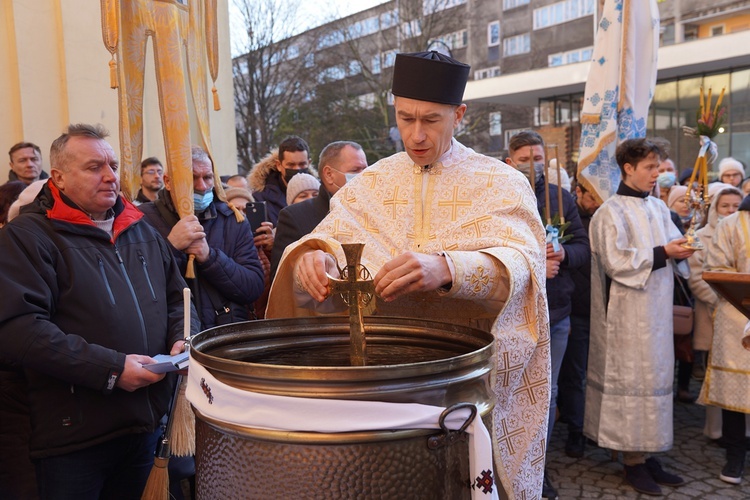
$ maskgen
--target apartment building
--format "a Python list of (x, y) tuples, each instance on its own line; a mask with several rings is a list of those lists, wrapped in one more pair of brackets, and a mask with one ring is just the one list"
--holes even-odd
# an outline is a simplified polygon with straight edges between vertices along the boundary
[[(362, 114), (371, 109), (384, 119), (373, 123), (372, 137), (384, 138), (381, 143), (373, 142), (368, 152), (381, 148), (376, 157), (387, 153), (387, 129), (394, 124), (388, 91), (396, 52), (435, 49), (449, 54), (473, 67), (465, 96), (469, 108), (464, 125), (456, 134), (463, 143), (483, 153), (501, 157), (512, 134), (529, 127), (537, 129), (549, 143), (558, 144), (561, 160), (574, 172), (580, 134), (578, 119), (602, 0), (393, 0), (306, 32), (290, 40), (295, 55), (305, 50), (306, 67), (317, 77), (304, 85), (302, 102), (321, 96), (361, 108)], [(697, 150), (693, 139), (683, 137), (680, 127), (694, 123), (699, 87), (727, 88), (727, 104), (731, 107), (726, 132), (717, 139), (721, 155), (750, 159), (750, 58), (750, 0), (717, 0), (710, 3), (698, 0), (665, 0), (659, 4), (661, 23), (658, 82), (649, 120), (649, 135), (661, 135), (672, 141), (672, 155), (680, 167), (690, 166)]]

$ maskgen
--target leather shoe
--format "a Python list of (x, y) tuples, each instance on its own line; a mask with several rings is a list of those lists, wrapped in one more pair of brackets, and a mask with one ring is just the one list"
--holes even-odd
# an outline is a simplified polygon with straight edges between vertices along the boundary
[(586, 439), (583, 435), (582, 432), (570, 431), (566, 443), (565, 448), (565, 452), (568, 457), (575, 458), (580, 458), (584, 456), (585, 445), (586, 443)]
[(663, 469), (661, 463), (654, 457), (650, 457), (644, 462), (649, 473), (656, 483), (667, 486), (673, 487), (677, 487), (685, 484), (685, 480), (677, 475), (668, 472)]
[(639, 464), (632, 466), (624, 465), (625, 471), (625, 481), (632, 486), (637, 492), (649, 495), (656, 496), (662, 495), (662, 490), (654, 480), (648, 470), (646, 464)]

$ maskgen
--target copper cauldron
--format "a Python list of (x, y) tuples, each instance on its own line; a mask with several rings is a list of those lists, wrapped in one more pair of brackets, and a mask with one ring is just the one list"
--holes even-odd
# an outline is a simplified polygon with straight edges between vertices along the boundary
[[(475, 404), (485, 423), (489, 425), (494, 398), (491, 387), (493, 335), (477, 329), (432, 321), (374, 316), (366, 318), (368, 366), (349, 366), (349, 320), (344, 317), (326, 317), (268, 320), (233, 324), (204, 331), (192, 338), (192, 357), (215, 377), (230, 386), (254, 392), (295, 397), (418, 403), (446, 407), (459, 403)], [(434, 446), (437, 430), (412, 430), (326, 433), (271, 431), (226, 424), (207, 417), (196, 411), (196, 489), (198, 498), (296, 498), (366, 498), (453, 499), (470, 498), (467, 441), (463, 439), (449, 439), (447, 446)]]

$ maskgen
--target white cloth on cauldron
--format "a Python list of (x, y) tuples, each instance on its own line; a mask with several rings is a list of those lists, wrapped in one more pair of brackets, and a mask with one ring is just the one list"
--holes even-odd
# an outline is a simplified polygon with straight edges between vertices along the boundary
[[(245, 426), (250, 428), (285, 431), (334, 433), (364, 431), (408, 429), (439, 429), (439, 418), (445, 408), (423, 404), (291, 397), (258, 393), (235, 388), (218, 380), (205, 368), (191, 357), (188, 374), (187, 399), (204, 416), (225, 423)], [(495, 484), (490, 436), (481, 418), (478, 414), (466, 430), (469, 435), (469, 463), (472, 480), (472, 499), (498, 499), (498, 489)], [(446, 417), (445, 424), (449, 429), (459, 429), (466, 420), (468, 410), (456, 410)]]

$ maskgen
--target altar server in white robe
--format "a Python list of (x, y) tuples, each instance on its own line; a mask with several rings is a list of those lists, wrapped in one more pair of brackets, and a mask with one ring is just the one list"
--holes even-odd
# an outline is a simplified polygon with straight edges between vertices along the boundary
[[(714, 320), (714, 335), (706, 374), (699, 399), (700, 403), (714, 405), (722, 408), (722, 434), (726, 444), (726, 463), (719, 476), (721, 480), (733, 484), (740, 484), (743, 473), (747, 450), (745, 414), (750, 413), (750, 352), (742, 348), (746, 343), (749, 348), (750, 344), (743, 339), (747, 317), (720, 296)], [(746, 197), (741, 203), (738, 211), (722, 220), (717, 226), (704, 265), (706, 270), (742, 273), (750, 273), (750, 197)]]
[(377, 314), (427, 318), (473, 325), (491, 331), (496, 339), (496, 378), (494, 386), (493, 437), (496, 482), (509, 498), (540, 498), (545, 457), (546, 416), (550, 397), (550, 339), (545, 284), (545, 238), (533, 191), (523, 175), (501, 161), (476, 153), (452, 138), (467, 108), (462, 99), (470, 67), (436, 52), (396, 55), (392, 89), (398, 126), (406, 150), (381, 160), (347, 183), (331, 200), (331, 211), (312, 233), (286, 249), (271, 291), (267, 317), (284, 317), (316, 314), (314, 310), (297, 307), (292, 295), (330, 306), (327, 272), (338, 277), (333, 257), (343, 264), (342, 243), (366, 243), (361, 261), (374, 274)]
[[(674, 269), (676, 261), (689, 257), (694, 251), (679, 246), (686, 241), (672, 221), (666, 205), (659, 199), (649, 196), (657, 181), (661, 153), (657, 145), (645, 139), (630, 139), (620, 144), (615, 153), (622, 177), (617, 193), (609, 198), (594, 215), (590, 228), (592, 258), (590, 347), (584, 428), (584, 434), (597, 442), (601, 447), (622, 451), (627, 481), (637, 491), (653, 495), (662, 494), (659, 485), (678, 486), (684, 483), (682, 479), (665, 471), (654, 457), (648, 457), (646, 453), (670, 450), (673, 442), (672, 412), (674, 371), (672, 316)], [(687, 262), (677, 264), (680, 275), (688, 276)]]

